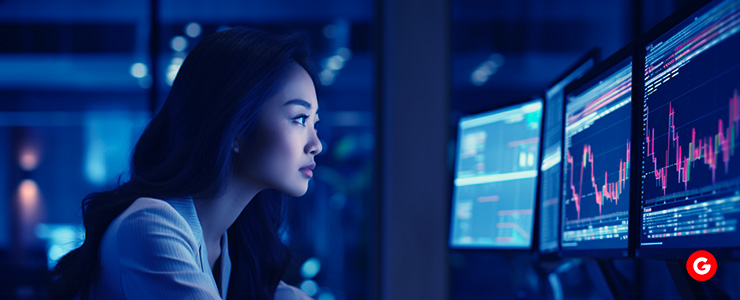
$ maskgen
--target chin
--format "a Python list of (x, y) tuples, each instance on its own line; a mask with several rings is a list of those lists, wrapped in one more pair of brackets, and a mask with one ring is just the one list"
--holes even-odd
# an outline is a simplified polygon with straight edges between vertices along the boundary
[(306, 183), (305, 185), (301, 185), (291, 186), (281, 189), (282, 192), (293, 197), (300, 197), (306, 194), (308, 188), (308, 184)]
[(306, 194), (307, 190), (301, 190), (301, 191), (286, 193), (287, 194), (293, 197), (301, 197)]

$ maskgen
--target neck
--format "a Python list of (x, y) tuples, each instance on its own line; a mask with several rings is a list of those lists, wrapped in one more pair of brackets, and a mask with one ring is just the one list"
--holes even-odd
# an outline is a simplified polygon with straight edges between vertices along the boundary
[(203, 235), (208, 253), (209, 264), (213, 267), (214, 263), (220, 255), (221, 251), (221, 239), (223, 235), (227, 230), (236, 220), (243, 210), (261, 189), (253, 186), (244, 185), (242, 181), (237, 185), (232, 179), (227, 186), (225, 192), (218, 196), (213, 198), (201, 199), (193, 199), (198, 218), (203, 231)]

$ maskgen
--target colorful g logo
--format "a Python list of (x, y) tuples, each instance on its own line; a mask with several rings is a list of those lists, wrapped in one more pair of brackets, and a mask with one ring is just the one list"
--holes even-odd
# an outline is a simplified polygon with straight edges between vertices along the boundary
[(704, 250), (700, 250), (695, 252), (691, 255), (687, 261), (686, 266), (688, 272), (690, 276), (694, 279), (698, 281), (704, 281), (708, 280), (713, 277), (716, 272), (717, 268), (717, 263), (715, 258), (712, 254)]

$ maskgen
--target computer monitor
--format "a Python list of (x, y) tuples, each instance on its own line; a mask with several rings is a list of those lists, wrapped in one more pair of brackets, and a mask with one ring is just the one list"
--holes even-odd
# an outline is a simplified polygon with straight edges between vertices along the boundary
[(563, 176), (561, 180), (562, 204), (561, 243), (561, 256), (600, 257), (625, 257), (629, 255), (629, 217), (631, 152), (632, 104), (631, 90), (632, 86), (632, 63), (631, 46), (627, 46), (588, 75), (566, 88), (564, 126)]
[(560, 180), (562, 172), (560, 163), (562, 155), (563, 122), (564, 88), (573, 81), (587, 73), (598, 61), (600, 51), (596, 48), (591, 50), (581, 57), (549, 86), (545, 92), (544, 103), (543, 139), (542, 144), (543, 151), (540, 166), (538, 206), (539, 204), (539, 216), (538, 225), (539, 231), (537, 247), (541, 255), (555, 253), (559, 248), (560, 198)]
[(740, 144), (740, 57), (740, 0), (711, 2), (660, 35), (644, 44), (644, 74), (642, 134), (640, 221), (639, 247), (636, 251), (637, 257), (686, 259), (695, 250), (709, 250), (717, 258), (740, 258), (740, 232), (737, 227), (740, 216), (740, 151), (736, 157), (735, 150)]
[(449, 245), (453, 248), (488, 249), (531, 249), (533, 228), (535, 195), (537, 182), (542, 112), (542, 99), (527, 102), (461, 118), (458, 122), (451, 222)]

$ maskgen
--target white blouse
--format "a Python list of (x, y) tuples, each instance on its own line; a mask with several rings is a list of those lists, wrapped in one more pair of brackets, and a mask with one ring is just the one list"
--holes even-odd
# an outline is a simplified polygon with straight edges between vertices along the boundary
[[(136, 200), (110, 224), (102, 239), (99, 252), (100, 262), (97, 275), (90, 288), (91, 299), (226, 299), (231, 271), (231, 263), (228, 252), (228, 241), (226, 233), (222, 240), (220, 293), (207, 259), (208, 255), (202, 231), (192, 199), (173, 199), (163, 200), (143, 197)], [(281, 281), (276, 290), (275, 300), (313, 299), (300, 290)]]

